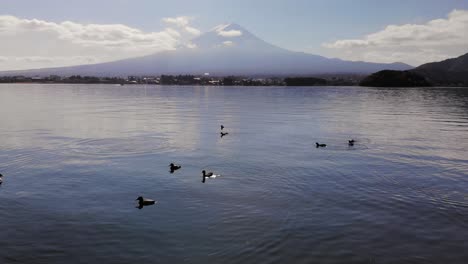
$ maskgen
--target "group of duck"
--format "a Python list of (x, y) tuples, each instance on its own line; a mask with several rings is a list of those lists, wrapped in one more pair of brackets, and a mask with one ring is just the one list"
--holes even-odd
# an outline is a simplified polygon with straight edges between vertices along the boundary
[[(157, 203), (157, 201), (139, 196), (136, 200), (138, 201), (138, 205), (137, 208), (142, 209), (144, 206), (153, 205)], [(202, 183), (205, 183), (207, 177), (208, 178), (215, 178), (221, 175), (214, 174), (213, 172), (207, 172), (204, 170), (202, 170)], [(182, 167), (183, 166), (172, 163), (170, 163), (169, 166), (169, 171), (171, 174), (178, 170), (182, 168)], [(220, 127), (221, 129), (220, 134), (221, 138), (229, 134), (229, 133), (224, 130), (224, 126), (222, 124)]]
[[(317, 142), (316, 143), (316, 148), (325, 147), (328, 145), (326, 144), (321, 144)], [(348, 141), (348, 146), (354, 146), (355, 140), (353, 139), (349, 140)]]
[[(141, 209), (144, 206), (150, 205), (154, 205), (157, 201), (150, 199), (144, 198), (140, 195), (136, 200), (138, 200), (138, 204), (137, 208)], [(205, 183), (206, 178), (215, 178), (220, 175), (217, 175), (212, 172), (207, 172), (204, 170), (202, 170), (202, 182)], [(170, 164), (169, 165), (170, 173), (173, 173), (178, 170), (183, 166), (172, 163)], [(221, 125), (221, 131), (220, 133), (221, 137), (228, 135), (228, 132), (225, 132), (224, 127), (225, 126)], [(323, 148), (327, 146), (327, 144), (320, 143), (316, 142), (316, 148)], [(348, 140), (348, 146), (353, 147), (356, 141), (353, 139), (350, 140)]]
[[(139, 196), (136, 200), (138, 201), (138, 205), (137, 208), (142, 209), (144, 206), (153, 205), (158, 202), (157, 201)], [(220, 175), (217, 175), (212, 172), (207, 172), (204, 170), (202, 170), (202, 182), (205, 183), (206, 178), (215, 178)], [(182, 168), (182, 167), (183, 166), (172, 163), (169, 166), (170, 173), (173, 173), (178, 170)], [(222, 124), (221, 127), (220, 136), (223, 137), (229, 134), (229, 133), (224, 130), (224, 126)], [(322, 148), (328, 146), (325, 144), (316, 142), (316, 148)], [(354, 146), (356, 140), (352, 139), (347, 141), (349, 146)], [(0, 186), (3, 182), (3, 176), (4, 175), (0, 174)]]

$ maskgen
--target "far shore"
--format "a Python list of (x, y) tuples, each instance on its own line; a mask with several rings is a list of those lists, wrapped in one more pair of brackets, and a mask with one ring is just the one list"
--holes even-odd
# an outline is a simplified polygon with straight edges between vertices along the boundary
[(255, 77), (233, 76), (225, 76), (221, 77), (204, 75), (200, 76), (192, 75), (172, 75), (150, 76), (107, 77), (86, 76), (74, 75), (65, 77), (61, 76), (53, 75), (45, 77), (41, 76), (0, 76), (0, 83), (36, 83), (87, 84), (109, 84), (128, 85), (133, 84), (188, 85), (219, 86), (357, 86), (366, 75), (346, 74), (340, 74), (330, 75), (304, 76), (282, 77)]
[[(285, 86), (290, 86), (294, 87), (303, 86), (353, 86), (376, 87), (414, 87), (412, 86), (366, 85), (362, 85), (363, 80), (368, 75), (349, 75), (344, 74), (340, 75), (326, 75), (310, 77), (257, 77), (255, 78), (238, 76), (218, 77), (185, 75), (163, 75), (156, 77), (152, 76), (138, 77), (134, 76), (122, 77), (100, 77), (75, 75), (67, 77), (54, 76), (42, 77), (37, 76), (33, 77), (21, 76), (0, 76), (0, 84), (63, 84), (103, 84), (124, 86), (125, 85), (149, 85), (182, 86), (248, 86), (274, 86), (278, 87)], [(465, 88), (468, 86), (459, 84), (445, 85), (437, 85), (423, 86), (426, 87), (460, 87)]]

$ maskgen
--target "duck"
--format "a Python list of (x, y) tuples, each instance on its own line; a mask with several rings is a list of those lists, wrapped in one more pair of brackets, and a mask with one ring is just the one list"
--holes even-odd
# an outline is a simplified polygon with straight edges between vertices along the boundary
[(348, 145), (350, 146), (354, 146), (355, 140), (353, 139), (349, 140), (348, 141)]
[(219, 175), (216, 175), (212, 172), (206, 172), (204, 169), (202, 172), (202, 182), (205, 183), (205, 179), (208, 178), (214, 178), (218, 176)]
[(139, 202), (139, 204), (137, 208), (141, 209), (144, 206), (153, 205), (157, 202), (155, 200), (144, 198), (141, 196), (139, 196), (136, 200), (140, 201)]
[(224, 128), (224, 126), (223, 125), (220, 126), (221, 128), (222, 131)]
[(169, 166), (170, 168), (170, 172), (172, 173), (177, 170), (181, 168), (181, 167), (180, 165), (176, 165), (173, 163), (172, 162)]
[(317, 148), (321, 147), (325, 147), (328, 145), (324, 144), (320, 144), (317, 142), (316, 141), (316, 146)]
[(4, 175), (0, 174), (0, 186), (2, 184), (3, 180), (2, 178), (3, 176)]

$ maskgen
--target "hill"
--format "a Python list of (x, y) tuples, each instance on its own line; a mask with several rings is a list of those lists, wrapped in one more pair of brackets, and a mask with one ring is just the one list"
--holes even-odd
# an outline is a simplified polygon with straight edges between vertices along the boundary
[(431, 86), (431, 84), (422, 76), (416, 73), (409, 71), (400, 71), (384, 70), (373, 74), (363, 79), (360, 84), (361, 86), (382, 87), (420, 87)]
[(434, 85), (441, 86), (468, 86), (468, 53), (459, 57), (445, 60), (440, 62), (436, 62), (424, 64), (410, 71), (426, 77), (428, 81)]

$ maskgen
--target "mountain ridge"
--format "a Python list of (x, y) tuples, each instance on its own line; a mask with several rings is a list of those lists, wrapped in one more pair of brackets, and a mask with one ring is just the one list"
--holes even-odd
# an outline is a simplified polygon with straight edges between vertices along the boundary
[(452, 58), (437, 62), (433, 62), (424, 64), (411, 70), (411, 71), (421, 75), (427, 78), (429, 82), (433, 83), (435, 85), (447, 85), (464, 86), (468, 86), (468, 53), (455, 58)]
[(0, 75), (62, 75), (124, 76), (131, 75), (191, 74), (197, 75), (207, 73), (214, 75), (234, 75), (257, 76), (261, 75), (280, 76), (292, 75), (296, 76), (305, 75), (331, 73), (341, 73), (366, 74), (385, 69), (394, 70), (407, 70), (413, 67), (403, 63), (393, 63), (389, 64), (349, 61), (301, 52), (296, 52), (285, 49), (264, 41), (236, 23), (217, 25), (209, 31), (176, 48), (176, 50), (164, 51), (144, 56), (108, 62), (94, 64), (15, 71), (0, 72)]
[(361, 81), (360, 85), (363, 86), (386, 87), (413, 87), (436, 86), (449, 86), (468, 87), (468, 53), (467, 53), (458, 57), (436, 62), (427, 63), (413, 69), (406, 71), (381, 71), (371, 74)]

